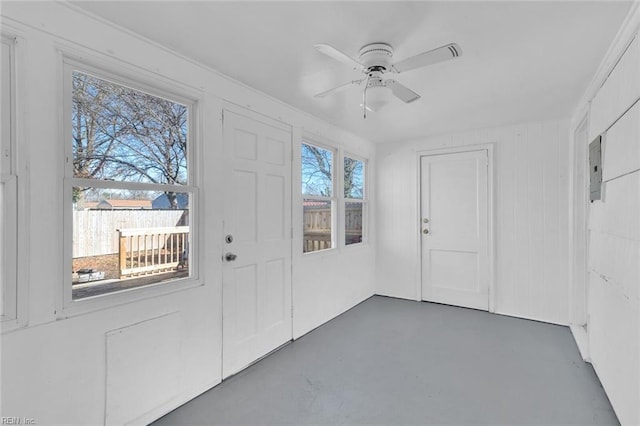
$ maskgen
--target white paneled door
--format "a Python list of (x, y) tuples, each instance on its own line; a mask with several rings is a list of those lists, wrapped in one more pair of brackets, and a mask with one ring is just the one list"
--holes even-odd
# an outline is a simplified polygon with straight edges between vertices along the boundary
[(223, 126), (224, 138), (225, 172), (224, 229), (225, 234), (223, 263), (223, 377), (228, 377), (292, 338), (291, 293), (291, 129), (280, 123), (254, 119), (225, 110)]
[(489, 290), (490, 268), (489, 251), (488, 216), (488, 150), (473, 151), (436, 155), (421, 156), (421, 220), (422, 294), (423, 300), (485, 310), (489, 310)]

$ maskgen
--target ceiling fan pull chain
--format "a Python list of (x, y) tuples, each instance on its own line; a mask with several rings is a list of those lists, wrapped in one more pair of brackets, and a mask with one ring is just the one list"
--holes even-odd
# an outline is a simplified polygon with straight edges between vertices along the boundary
[(363, 92), (363, 118), (366, 119), (366, 86)]

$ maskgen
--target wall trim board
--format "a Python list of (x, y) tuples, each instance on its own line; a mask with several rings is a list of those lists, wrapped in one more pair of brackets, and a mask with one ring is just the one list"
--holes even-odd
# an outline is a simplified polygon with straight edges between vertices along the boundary
[(555, 325), (565, 327), (569, 327), (569, 323), (557, 321), (555, 320), (545, 319), (531, 315), (524, 315), (520, 313), (516, 313), (508, 311), (502, 311), (498, 310), (494, 313), (497, 315), (506, 316), (519, 319), (538, 322), (542, 323)]
[[(587, 182), (577, 182), (577, 171), (578, 161), (582, 162), (586, 169), (588, 162), (588, 141), (589, 115), (587, 112), (574, 128), (572, 126), (571, 142), (569, 148), (570, 163), (569, 166), (569, 188), (571, 199), (569, 206), (569, 215), (568, 222), (570, 231), (569, 246), (568, 245), (570, 263), (569, 264), (569, 286), (568, 290), (569, 306), (569, 323), (574, 326), (586, 332), (583, 328), (586, 324), (579, 324), (575, 323), (576, 313), (576, 307), (575, 292), (577, 269), (575, 252), (577, 247), (579, 246), (576, 226), (580, 225), (581, 231), (584, 238), (585, 249), (584, 254), (584, 271), (585, 277), (584, 281), (585, 291), (584, 307), (585, 312), (587, 308), (588, 286), (587, 269), (587, 257), (589, 240), (588, 236), (589, 210), (588, 206), (583, 205), (584, 212), (584, 219), (582, 224), (577, 223), (576, 215), (580, 208), (577, 204), (576, 191), (582, 190), (585, 197), (585, 203), (587, 200)], [(585, 141), (579, 141), (575, 138), (579, 133), (577, 132), (584, 132), (586, 137)], [(585, 360), (588, 356), (588, 344), (583, 354)], [(578, 144), (584, 144), (581, 151), (578, 150)], [(580, 151), (582, 154), (581, 158), (577, 158)], [(585, 184), (584, 188), (580, 188), (581, 184)], [(588, 176), (584, 177), (588, 182)]]
[(250, 119), (285, 131), (291, 131), (293, 126), (279, 117), (278, 118), (274, 118), (255, 110), (249, 106), (243, 106), (228, 100), (223, 100), (222, 102), (223, 108), (221, 114), (224, 119), (224, 112), (227, 111)]
[(619, 60), (640, 29), (640, 2), (634, 1), (627, 15), (604, 57), (600, 63), (593, 77), (576, 106), (571, 119), (571, 128), (576, 129), (585, 114), (589, 111), (591, 102), (608, 77)]
[[(496, 270), (496, 253), (495, 234), (496, 230), (495, 221), (496, 201), (495, 197), (496, 177), (494, 170), (495, 168), (495, 142), (490, 142), (485, 144), (452, 146), (443, 148), (439, 148), (415, 151), (416, 159), (416, 189), (416, 205), (417, 209), (416, 214), (416, 235), (420, 235), (421, 229), (420, 217), (421, 199), (421, 176), (420, 172), (421, 164), (421, 157), (426, 156), (459, 153), (477, 151), (487, 151), (488, 166), (487, 167), (488, 191), (487, 195), (488, 199), (488, 233), (489, 275), (489, 312), (496, 313), (496, 288), (495, 284)], [(422, 252), (421, 239), (416, 237), (417, 249), (417, 265), (416, 300), (422, 300), (422, 272), (421, 268), (422, 260)]]
[[(105, 331), (105, 407), (104, 420), (105, 424), (124, 424), (136, 423), (140, 416), (139, 410), (144, 410), (143, 415), (167, 404), (174, 404), (178, 397), (183, 368), (180, 362), (183, 348), (182, 321), (181, 311), (177, 311), (157, 317), (151, 318), (113, 330)], [(133, 402), (136, 396), (138, 401)]]
[(573, 324), (569, 324), (570, 330), (575, 341), (581, 356), (584, 361), (591, 363), (591, 360), (589, 354), (589, 338), (588, 333), (585, 327)]

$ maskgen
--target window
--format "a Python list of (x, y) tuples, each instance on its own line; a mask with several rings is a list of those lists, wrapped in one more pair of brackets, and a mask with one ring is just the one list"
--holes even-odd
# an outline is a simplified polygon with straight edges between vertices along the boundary
[(333, 213), (336, 199), (333, 185), (334, 179), (334, 151), (305, 143), (302, 143), (301, 150), (302, 184), (303, 206), (303, 252), (305, 253), (334, 248), (334, 219)]
[(65, 236), (70, 264), (65, 301), (83, 299), (192, 277), (194, 269), (193, 213), (195, 200), (194, 171), (190, 159), (192, 143), (191, 128), (192, 107), (189, 101), (178, 101), (175, 97), (158, 94), (157, 90), (134, 88), (130, 82), (120, 83), (117, 79), (68, 61), (65, 65), (66, 87), (71, 101), (67, 113), (67, 164), (65, 184), (68, 228)]
[(343, 173), (344, 179), (344, 191), (345, 209), (344, 213), (345, 227), (345, 245), (357, 244), (363, 242), (363, 228), (366, 209), (365, 188), (365, 163), (360, 160), (345, 156)]
[(0, 105), (2, 125), (0, 145), (0, 317), (2, 321), (15, 319), (17, 314), (17, 266), (16, 262), (17, 242), (17, 183), (14, 142), (14, 105), (15, 101), (13, 51), (14, 41), (2, 36), (1, 43), (1, 68), (0, 72), (2, 100)]

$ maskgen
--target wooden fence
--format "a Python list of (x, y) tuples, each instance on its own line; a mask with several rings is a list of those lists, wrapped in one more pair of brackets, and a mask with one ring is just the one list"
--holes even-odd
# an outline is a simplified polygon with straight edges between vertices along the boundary
[(119, 253), (119, 233), (115, 230), (131, 228), (135, 229), (163, 227), (173, 227), (187, 224), (186, 216), (189, 210), (81, 210), (73, 212), (73, 254), (74, 258), (112, 254)]
[(133, 229), (124, 229), (118, 230), (119, 240), (118, 258), (119, 262), (120, 278), (170, 271), (181, 267), (188, 268), (188, 244), (189, 226), (178, 226), (176, 227), (164, 227)]

